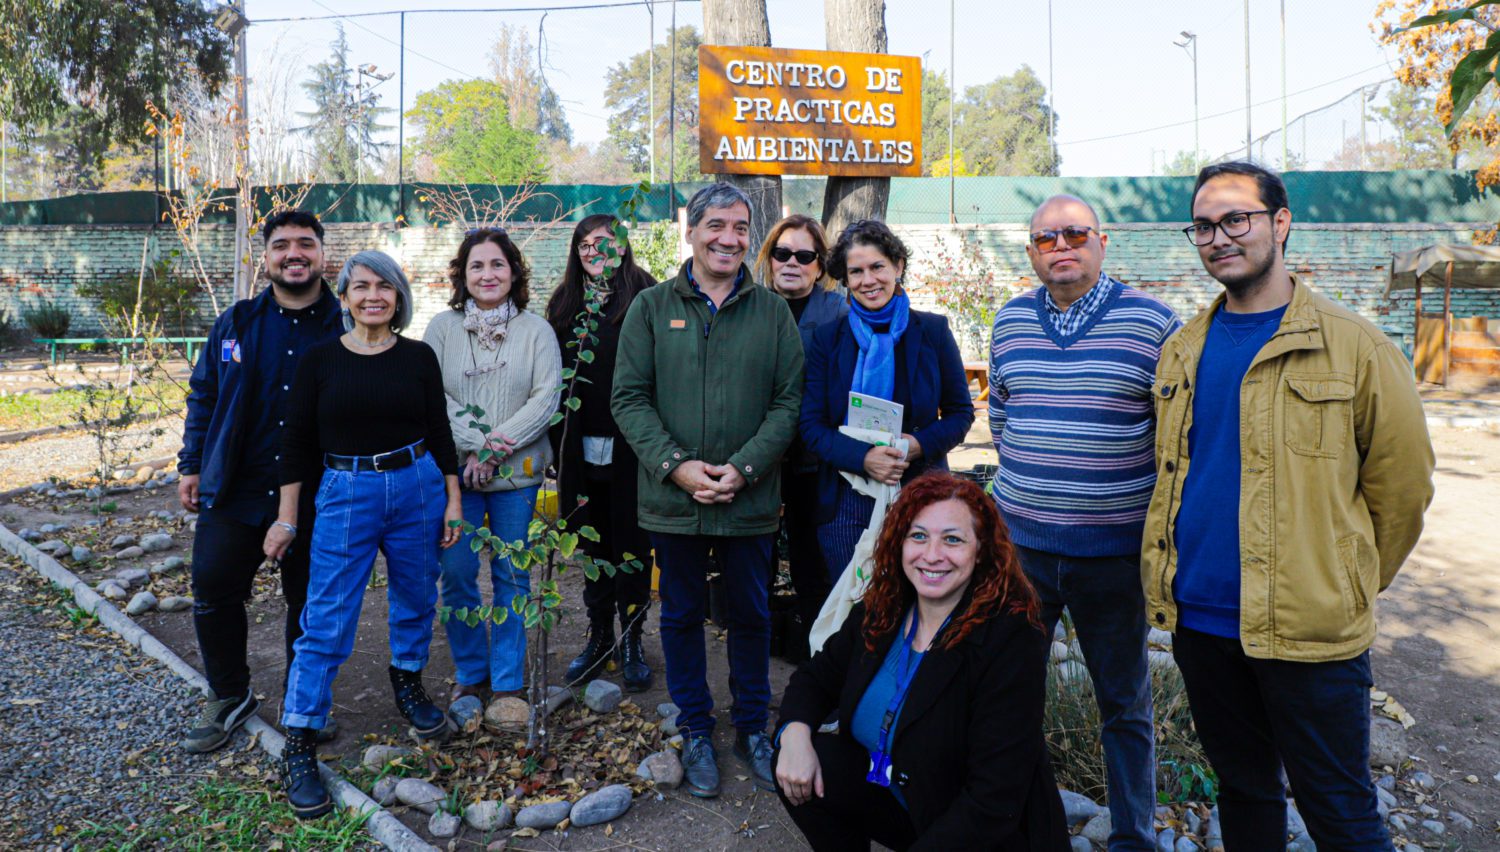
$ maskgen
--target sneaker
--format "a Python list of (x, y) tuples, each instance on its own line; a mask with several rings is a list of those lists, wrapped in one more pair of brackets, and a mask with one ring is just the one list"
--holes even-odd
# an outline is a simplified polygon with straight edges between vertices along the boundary
[(219, 699), (211, 693), (196, 723), (182, 743), (184, 749), (192, 753), (206, 753), (214, 751), (227, 744), (233, 733), (254, 715), (258, 707), (258, 701), (251, 691), (244, 696)]
[(322, 816), (333, 809), (333, 802), (320, 776), (315, 747), (315, 731), (305, 728), (288, 728), (281, 763), (281, 773), (283, 785), (293, 812), (300, 819), (309, 819)]
[(776, 789), (772, 763), (774, 750), (769, 736), (761, 732), (749, 733), (741, 732), (737, 734), (732, 753), (751, 770), (757, 787), (764, 790), (772, 791)]
[(715, 750), (708, 736), (698, 736), (690, 739), (683, 750), (682, 759), (685, 783), (689, 793), (700, 798), (716, 798), (720, 793), (720, 779)]
[(613, 655), (615, 637), (612, 622), (605, 620), (591, 623), (588, 642), (580, 654), (571, 661), (566, 672), (566, 680), (570, 683), (580, 683), (603, 664), (609, 661)]
[(418, 740), (443, 740), (451, 732), (447, 716), (435, 704), (425, 692), (422, 682), (421, 672), (412, 672), (392, 667), (388, 668), (397, 706), (404, 718), (412, 725), (413, 733)]

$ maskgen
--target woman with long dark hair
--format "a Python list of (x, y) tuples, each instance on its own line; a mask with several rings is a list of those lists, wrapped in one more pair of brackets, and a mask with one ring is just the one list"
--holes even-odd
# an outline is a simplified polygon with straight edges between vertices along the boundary
[[(1047, 755), (1042, 726), (1048, 638), (1040, 625), (1038, 597), (1022, 571), (997, 506), (976, 484), (933, 471), (906, 485), (887, 515), (875, 550), (873, 575), (863, 599), (822, 649), (793, 675), (783, 696), (776, 765), (777, 788), (792, 818), (815, 850), (868, 849), (872, 840), (893, 849), (1067, 850), (1069, 843), (1062, 805)], [(840, 722), (837, 733), (814, 733), (834, 710)]]
[[(546, 317), (561, 348), (564, 367), (577, 369), (578, 381), (572, 385), (580, 404), (576, 411), (563, 407), (564, 421), (551, 428), (551, 437), (558, 461), (560, 510), (574, 529), (588, 523), (599, 533), (599, 541), (580, 541), (587, 555), (619, 565), (628, 554), (645, 560), (651, 546), (637, 522), (637, 458), (622, 438), (609, 408), (621, 323), (636, 295), (657, 282), (637, 265), (629, 240), (618, 238), (616, 217), (601, 213), (581, 220), (572, 233), (564, 275), (548, 303)], [(614, 622), (617, 615), (622, 630), (618, 656), (625, 688), (633, 693), (650, 687), (653, 674), (644, 657), (641, 634), (650, 600), (649, 569), (585, 580), (584, 600), (590, 623), (587, 645), (568, 667), (567, 681), (579, 682), (616, 654)], [(579, 359), (581, 315), (590, 300), (601, 305), (593, 342), (584, 344), (593, 354), (593, 361)]]

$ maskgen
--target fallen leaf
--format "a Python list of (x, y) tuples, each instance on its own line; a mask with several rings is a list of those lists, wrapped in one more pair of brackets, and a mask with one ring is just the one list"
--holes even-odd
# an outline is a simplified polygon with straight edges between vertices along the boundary
[(42, 699), (36, 698), (14, 699), (10, 699), (10, 704), (17, 706), (35, 706), (43, 703)]
[(538, 830), (531, 828), (523, 828), (514, 832), (510, 837), (517, 838), (530, 838), (539, 836)]

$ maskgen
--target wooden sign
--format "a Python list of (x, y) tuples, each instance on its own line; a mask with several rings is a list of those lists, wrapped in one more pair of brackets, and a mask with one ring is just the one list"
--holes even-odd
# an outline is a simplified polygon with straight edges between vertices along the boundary
[(700, 171), (707, 173), (869, 176), (921, 176), (921, 69), (919, 57), (754, 47), (706, 45), (699, 47)]

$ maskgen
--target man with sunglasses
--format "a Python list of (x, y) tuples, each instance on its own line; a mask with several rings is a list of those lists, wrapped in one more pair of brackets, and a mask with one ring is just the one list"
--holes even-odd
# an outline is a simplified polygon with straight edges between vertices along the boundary
[(1010, 300), (997, 314), (992, 337), (990, 427), (1000, 460), (992, 491), (1008, 526), (1023, 568), (1040, 595), (1044, 625), (1050, 633), (1067, 607), (1092, 681), (1101, 716), (1111, 822), (1110, 850), (1154, 850), (1155, 768), (1145, 611), (1139, 576), (1140, 541), (1153, 481), (1151, 387), (1160, 346), (1180, 325), (1173, 311), (1160, 301), (1101, 272), (1108, 240), (1093, 209), (1079, 198), (1061, 194), (1045, 201), (1033, 214), (1026, 251), (1042, 287)]
[(1368, 767), (1374, 599), (1392, 580), (1418, 538), (1432, 489), (1434, 459), (1410, 364), (1373, 324), (1317, 292), (1286, 267), (1285, 248), (1292, 218), (1284, 185), (1275, 173), (1246, 161), (1207, 166), (1197, 178), (1187, 236), (1224, 293), (1166, 344), (1155, 384), (1157, 478), (1143, 538), (1143, 575), (1149, 623), (1175, 633), (1173, 652), (1184, 679), (1198, 736), (1219, 779), (1223, 837), (1229, 848), (1280, 849), (1285, 843), (1287, 781), (1314, 842), (1324, 849), (1391, 850)]

